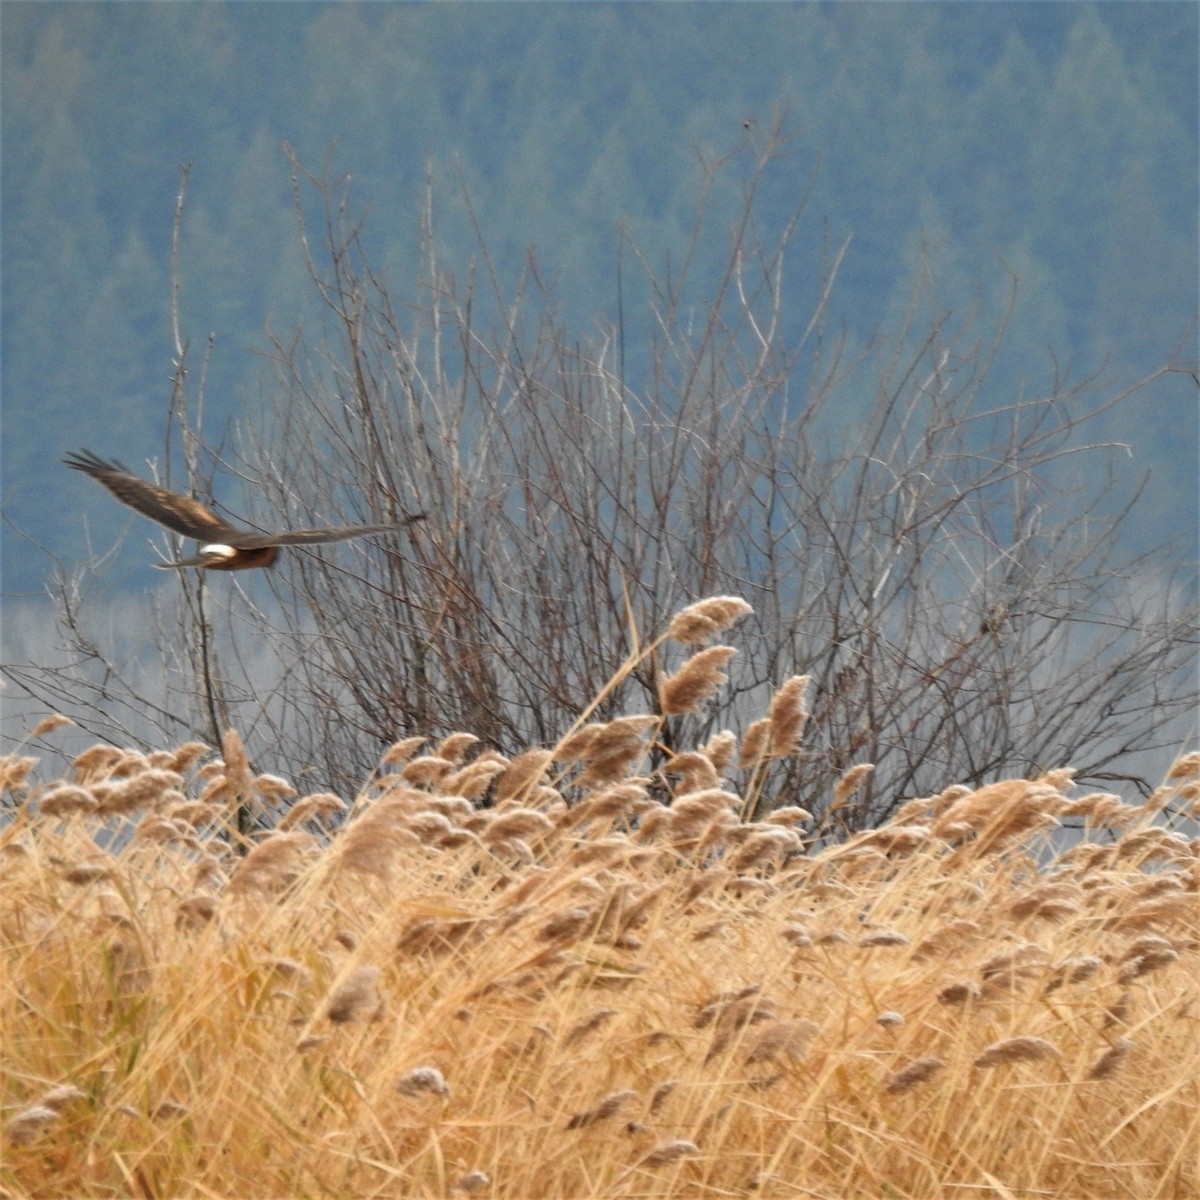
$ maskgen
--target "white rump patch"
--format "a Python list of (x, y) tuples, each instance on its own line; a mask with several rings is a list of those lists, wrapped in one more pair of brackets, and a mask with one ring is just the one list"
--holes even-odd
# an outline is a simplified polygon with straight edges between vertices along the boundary
[(226, 559), (231, 559), (236, 556), (236, 550), (229, 545), (217, 543), (206, 545), (201, 548), (201, 553), (205, 555), (210, 555)]

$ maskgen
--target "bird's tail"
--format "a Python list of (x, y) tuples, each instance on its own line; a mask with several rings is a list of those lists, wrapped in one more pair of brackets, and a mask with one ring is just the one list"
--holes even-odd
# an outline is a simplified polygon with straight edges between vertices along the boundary
[(221, 561), (221, 557), (208, 553), (201, 553), (182, 560), (167, 562), (158, 562), (153, 564), (156, 568), (170, 570), (194, 567), (206, 567), (211, 565), (215, 562)]

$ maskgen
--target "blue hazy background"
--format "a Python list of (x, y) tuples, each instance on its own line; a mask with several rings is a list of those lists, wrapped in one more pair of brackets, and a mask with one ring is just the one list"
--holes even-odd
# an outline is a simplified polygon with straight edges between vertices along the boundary
[[(194, 369), (210, 336), (204, 429), (216, 441), (228, 420), (254, 421), (280, 400), (262, 354), (272, 333), (284, 339), (319, 319), (297, 235), (284, 142), (313, 170), (352, 173), (352, 202), (366, 213), (365, 240), (396, 301), (415, 291), (425, 182), (432, 177), (441, 261), (464, 274), (477, 253), (475, 218), (506, 287), (531, 256), (554, 287), (564, 324), (583, 338), (616, 318), (618, 228), (623, 224), (663, 271), (684, 252), (702, 181), (701, 159), (723, 155), (782, 112), (797, 138), (767, 177), (759, 209), (764, 230), (778, 229), (807, 194), (804, 258), (852, 237), (831, 306), (839, 327), (860, 346), (901, 317), (922, 268), (938, 309), (998, 320), (1015, 279), (1018, 301), (992, 382), (997, 402), (1097, 372), (1110, 393), (1177, 358), (1196, 357), (1198, 6), (1192, 3), (585, 4), (59, 3), (2, 4), (3, 556), (4, 608), (35, 604), (55, 557), (69, 568), (131, 528), (128, 513), (57, 462), (66, 450), (84, 446), (138, 468), (162, 451), (172, 360), (169, 314), (171, 224), (181, 162), (192, 163), (182, 256), (183, 322)], [(1187, 373), (1169, 374), (1115, 407), (1102, 433), (1130, 444), (1127, 484), (1151, 472), (1127, 535), (1147, 544), (1172, 534), (1197, 542), (1197, 390)], [(162, 586), (136, 522), (110, 578), (113, 593)], [(651, 320), (635, 288), (624, 296), (628, 341), (647, 340)], [(728, 240), (698, 246), (697, 279), (724, 263)], [(732, 184), (712, 204), (732, 220), (741, 196)], [(815, 284), (802, 265), (790, 278), (804, 296)]]

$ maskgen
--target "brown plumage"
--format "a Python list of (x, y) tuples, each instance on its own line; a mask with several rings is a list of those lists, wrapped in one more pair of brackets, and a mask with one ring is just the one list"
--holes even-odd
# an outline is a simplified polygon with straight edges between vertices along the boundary
[(170, 530), (203, 543), (199, 554), (188, 559), (154, 565), (166, 569), (194, 566), (207, 569), (228, 571), (272, 566), (281, 546), (314, 545), (350, 539), (368, 534), (397, 530), (423, 518), (424, 514), (413, 515), (398, 523), (305, 529), (273, 533), (240, 530), (195, 499), (169, 490), (133, 475), (117, 462), (104, 460), (87, 450), (66, 456), (63, 462), (71, 468), (83, 472), (103, 485), (122, 503)]

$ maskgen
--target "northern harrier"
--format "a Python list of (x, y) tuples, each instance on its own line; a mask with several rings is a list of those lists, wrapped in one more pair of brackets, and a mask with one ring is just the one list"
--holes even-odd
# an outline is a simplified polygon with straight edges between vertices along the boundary
[(397, 530), (423, 518), (424, 514), (410, 516), (400, 523), (319, 528), (270, 533), (240, 530), (191, 497), (171, 491), (133, 475), (118, 463), (104, 460), (86, 450), (65, 457), (65, 464), (88, 475), (104, 486), (121, 502), (168, 529), (203, 543), (197, 556), (174, 562), (153, 564), (164, 569), (192, 567), (231, 571), (272, 566), (281, 546), (312, 545), (341, 541), (369, 534)]

